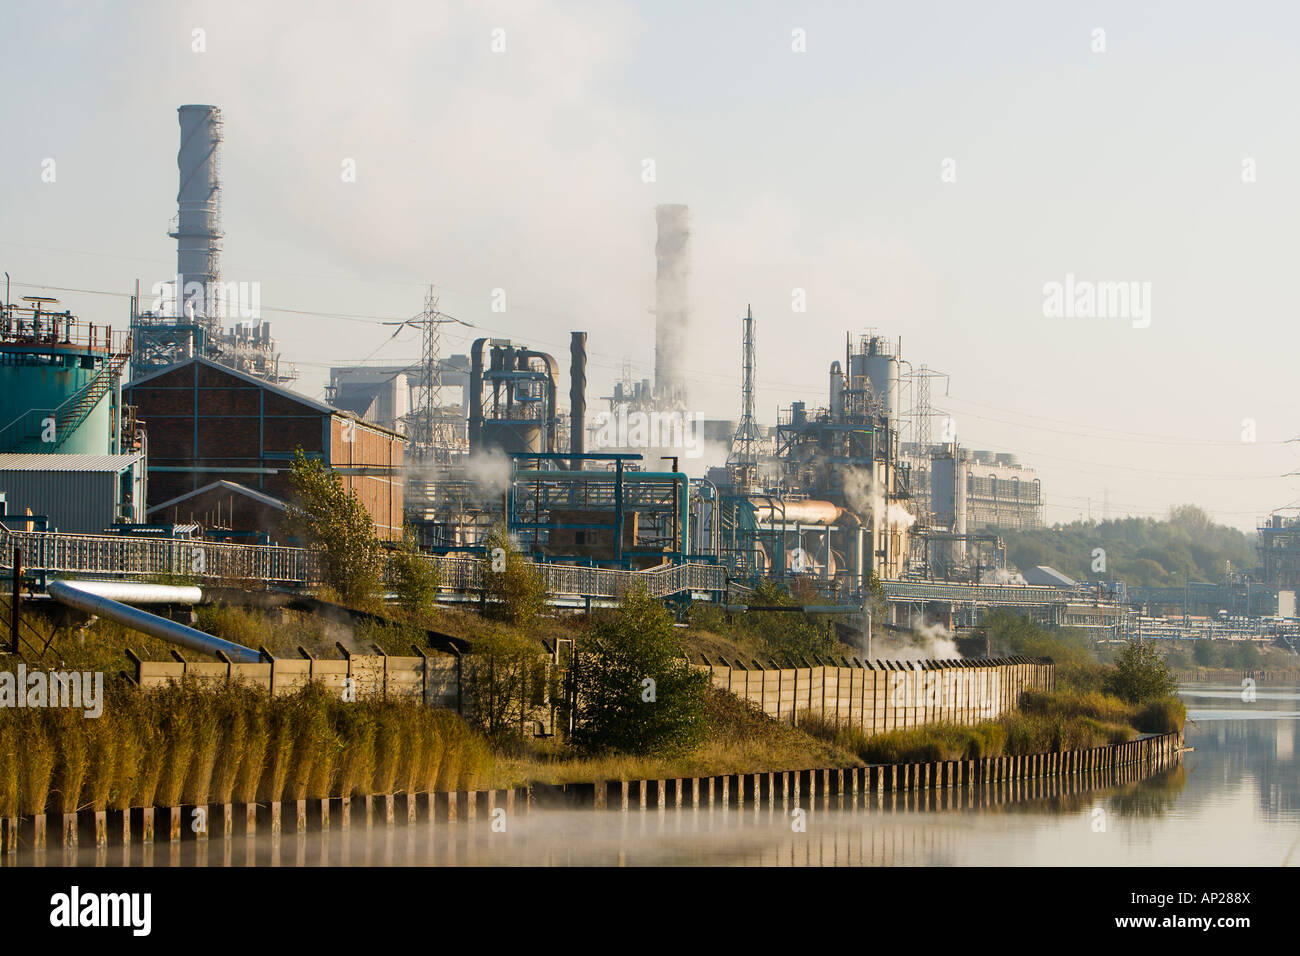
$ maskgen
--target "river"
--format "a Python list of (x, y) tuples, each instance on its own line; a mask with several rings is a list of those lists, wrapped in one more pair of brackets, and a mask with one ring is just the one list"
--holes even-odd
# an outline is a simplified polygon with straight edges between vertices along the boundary
[[(264, 833), (252, 844), (241, 838), (101, 850), (83, 846), (75, 854), (81, 865), (480, 865), (772, 865), (951, 865), (1216, 866), (1300, 864), (1300, 775), (1294, 738), (1300, 714), (1300, 688), (1262, 686), (1246, 701), (1241, 686), (1188, 683), (1180, 688), (1189, 712), (1183, 763), (1143, 780), (1118, 786), (1088, 788), (1080, 778), (1054, 778), (1032, 784), (1043, 792), (935, 791), (874, 796), (859, 810), (814, 809), (799, 817), (777, 808), (644, 811), (538, 810), (496, 822), (404, 826), (271, 837)], [(51, 847), (44, 865), (73, 862), (61, 849)]]

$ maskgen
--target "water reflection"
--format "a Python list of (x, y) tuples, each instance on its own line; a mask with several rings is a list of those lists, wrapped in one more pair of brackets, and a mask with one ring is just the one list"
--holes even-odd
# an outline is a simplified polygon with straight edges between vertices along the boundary
[(602, 865), (1241, 865), (1282, 863), (1300, 836), (1300, 781), (1294, 746), (1300, 690), (1271, 688), (1243, 702), (1240, 687), (1192, 685), (1183, 689), (1189, 708), (1187, 743), (1195, 749), (1179, 762), (1141, 780), (1131, 768), (1117, 776), (1079, 775), (938, 790), (823, 797), (800, 818), (779, 797), (736, 809), (534, 810), (506, 817), (503, 831), (494, 831), (487, 820), (392, 827), (353, 825), (351, 829), (224, 840), (67, 851), (54, 847), (39, 860), (20, 851), (17, 862), (37, 865), (230, 866), (413, 865), (417, 866)]

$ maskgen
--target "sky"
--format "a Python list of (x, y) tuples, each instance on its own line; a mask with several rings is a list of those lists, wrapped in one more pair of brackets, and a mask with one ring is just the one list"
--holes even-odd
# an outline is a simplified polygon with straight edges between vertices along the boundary
[[(382, 325), (418, 314), (431, 284), (443, 312), (475, 326), (446, 326), (443, 353), (462, 352), (479, 335), (506, 336), (566, 359), (569, 330), (589, 331), (589, 407), (610, 392), (626, 361), (638, 379), (653, 371), (654, 205), (685, 202), (693, 214), (690, 406), (711, 418), (739, 415), (742, 317), (752, 304), (757, 326), (757, 411), (762, 424), (795, 399), (825, 405), (828, 364), (843, 354), (845, 333), (879, 329), (912, 365), (938, 370), (931, 401), (966, 447), (1015, 452), (1041, 475), (1049, 522), (1165, 514), (1170, 506), (1194, 501), (1223, 523), (1249, 530), (1268, 511), (1300, 503), (1300, 403), (1291, 370), (1300, 156), (1300, 58), (1295, 57), (1300, 8), (1280, 3), (654, 2), (74, 3), (10, 1), (0, 71), (0, 266), (11, 275), (13, 299), (45, 290), (84, 318), (126, 328), (129, 292), (173, 276), (178, 105), (210, 103), (223, 109), (224, 279), (259, 283), (261, 308), (306, 394), (321, 397), (330, 365), (418, 360), (419, 334)], [(1136, 293), (1121, 315), (1089, 314), (1078, 289), (1119, 282)], [(1049, 289), (1068, 280), (1077, 308), (1051, 309)]]

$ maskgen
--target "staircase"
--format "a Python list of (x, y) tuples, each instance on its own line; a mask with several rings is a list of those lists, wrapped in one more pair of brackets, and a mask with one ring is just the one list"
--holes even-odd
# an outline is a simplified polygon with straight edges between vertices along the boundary
[(39, 449), (46, 452), (57, 452), (106, 396), (112, 391), (129, 357), (129, 352), (110, 356), (106, 365), (82, 388), (56, 409), (30, 409), (0, 430), (0, 452), (14, 452), (43, 433), (46, 419), (55, 418), (55, 441)]

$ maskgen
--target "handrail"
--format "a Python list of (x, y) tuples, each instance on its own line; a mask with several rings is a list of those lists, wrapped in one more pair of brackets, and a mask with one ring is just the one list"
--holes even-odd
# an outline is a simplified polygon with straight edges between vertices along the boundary
[[(169, 575), (199, 580), (254, 581), (280, 585), (310, 586), (324, 582), (320, 551), (287, 546), (216, 543), (186, 539), (10, 530), (0, 526), (0, 568), (11, 567), (14, 547), (22, 548), (24, 568), (50, 574), (80, 574), (134, 577)], [(616, 598), (640, 583), (653, 598), (689, 591), (722, 591), (726, 585), (726, 569), (719, 565), (694, 562), (639, 571), (630, 571), (534, 563), (551, 595)], [(477, 591), (483, 587), (481, 559), (474, 555), (422, 556), (438, 569), (443, 586), (458, 591)], [(391, 562), (385, 565), (385, 578), (391, 577)]]
[[(0, 429), (0, 451), (9, 449), (11, 439), (8, 432), (34, 415), (38, 416), (36, 429), (32, 429), (29, 421), (20, 438), (15, 441), (13, 447), (33, 434), (38, 434), (41, 430), (39, 422), (52, 415), (56, 423), (57, 441), (55, 448), (61, 446), (64, 439), (78, 423), (74, 422), (71, 427), (65, 427), (66, 419), (71, 415), (80, 401), (101, 383), (105, 376), (116, 377), (125, 361), (120, 363), (106, 362), (94, 376), (80, 389), (54, 409), (31, 408), (17, 416), (14, 420)], [(104, 389), (102, 393), (107, 394), (108, 389)]]

